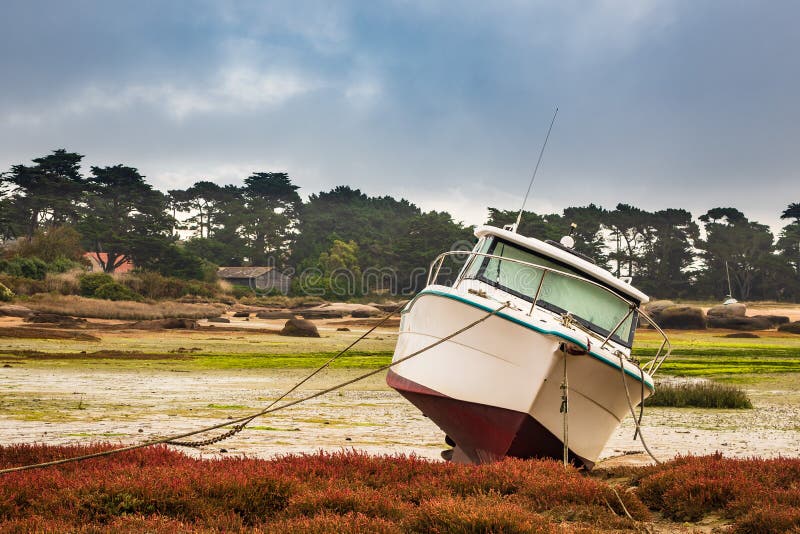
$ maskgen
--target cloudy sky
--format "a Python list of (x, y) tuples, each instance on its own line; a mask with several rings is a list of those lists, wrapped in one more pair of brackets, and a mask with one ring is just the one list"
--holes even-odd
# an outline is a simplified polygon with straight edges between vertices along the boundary
[(432, 0), (382, 1), (60, 1), (4, 0), (0, 28), (0, 172), (60, 147), (86, 155), (86, 166), (122, 163), (138, 167), (158, 189), (185, 188), (200, 179), (239, 184), (252, 171), (288, 171), (305, 196), (346, 183), (369, 194), (402, 196), (426, 209), (446, 210), (467, 223), (483, 222), (487, 206), (518, 210), (555, 106), (561, 108), (528, 207), (543, 212), (594, 202), (610, 208), (623, 201), (651, 210), (680, 206), (698, 215), (715, 206), (735, 206), (751, 218), (779, 228), (779, 213), (791, 202), (800, 202), (800, 2), (790, 1), (686, 0), (448, 2)]

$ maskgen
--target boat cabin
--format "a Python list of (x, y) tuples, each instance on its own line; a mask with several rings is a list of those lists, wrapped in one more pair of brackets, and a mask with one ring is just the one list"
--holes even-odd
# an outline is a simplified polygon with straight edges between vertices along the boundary
[(524, 310), (530, 315), (536, 310), (544, 310), (554, 317), (559, 317), (568, 312), (579, 325), (604, 339), (612, 333), (611, 340), (625, 347), (631, 348), (637, 320), (637, 307), (648, 300), (647, 296), (599, 267), (563, 248), (505, 230), (483, 226), (476, 231), (479, 241), (461, 273), (458, 286), (474, 294), (490, 292), (493, 299), (510, 300), (518, 310)]

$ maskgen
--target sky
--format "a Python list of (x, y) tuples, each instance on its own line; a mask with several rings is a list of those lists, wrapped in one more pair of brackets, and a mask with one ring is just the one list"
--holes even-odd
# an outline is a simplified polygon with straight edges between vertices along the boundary
[(398, 0), (390, 1), (69, 1), (4, 0), (0, 25), (0, 172), (61, 147), (85, 155), (84, 166), (124, 164), (138, 168), (159, 190), (185, 188), (202, 179), (239, 185), (251, 172), (287, 171), (304, 197), (345, 183), (372, 195), (404, 197), (426, 210), (447, 211), (468, 225), (485, 222), (488, 206), (518, 211), (555, 108), (560, 109), (526, 208), (539, 212), (559, 212), (566, 206), (631, 204), (649, 210), (684, 208), (699, 216), (712, 207), (733, 206), (777, 231), (783, 225), (778, 216), (790, 202), (800, 202), (800, 2), (723, 0), (477, 1)]

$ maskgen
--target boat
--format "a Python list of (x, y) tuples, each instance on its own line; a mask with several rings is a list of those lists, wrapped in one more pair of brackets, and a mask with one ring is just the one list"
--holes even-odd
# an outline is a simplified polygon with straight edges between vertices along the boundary
[[(505, 457), (563, 459), (565, 463), (591, 469), (622, 420), (655, 391), (653, 377), (670, 352), (667, 336), (641, 309), (649, 297), (574, 250), (572, 237), (566, 235), (560, 243), (521, 236), (514, 225), (503, 228), (484, 226), (476, 228), (477, 243), (471, 251), (447, 251), (432, 261), (426, 286), (402, 309), (399, 334), (387, 383), (426, 415), (444, 432), (451, 447), (442, 456), (455, 462), (479, 464), (497, 461)], [(630, 354), (637, 325), (649, 323), (663, 338), (655, 355), (641, 366)]]

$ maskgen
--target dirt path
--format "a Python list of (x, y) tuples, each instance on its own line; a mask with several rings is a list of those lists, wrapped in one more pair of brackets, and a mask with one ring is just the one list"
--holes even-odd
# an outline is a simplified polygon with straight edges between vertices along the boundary
[[(118, 370), (68, 368), (54, 369), (19, 364), (0, 369), (0, 443), (41, 442), (54, 444), (104, 440), (128, 444), (158, 436), (180, 433), (257, 411), (308, 373), (307, 369), (269, 370), (232, 370), (185, 372), (148, 369)], [(205, 457), (223, 454), (243, 454), (266, 457), (282, 454), (353, 448), (381, 454), (413, 454), (436, 459), (444, 447), (442, 431), (386, 385), (378, 375), (338, 393), (333, 393), (256, 421), (242, 433), (222, 443), (190, 452)], [(800, 448), (800, 394), (794, 388), (795, 375), (778, 381), (777, 389), (749, 391), (756, 407), (752, 410), (648, 409), (643, 426), (646, 442), (657, 456), (666, 460), (678, 454), (705, 454), (721, 451), (727, 456), (796, 456)], [(607, 458), (626, 454), (624, 462), (646, 463), (641, 444), (632, 440), (633, 424), (629, 417), (611, 440), (602, 457)], [(301, 391), (306, 394), (356, 376), (357, 370), (330, 370)]]

